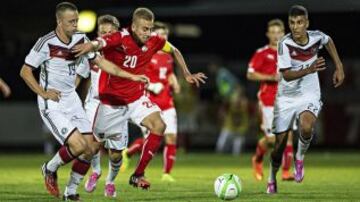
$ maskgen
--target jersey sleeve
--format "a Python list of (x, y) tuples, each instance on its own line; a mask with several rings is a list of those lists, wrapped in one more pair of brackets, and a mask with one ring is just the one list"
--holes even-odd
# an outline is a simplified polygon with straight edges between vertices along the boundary
[(326, 45), (329, 41), (330, 37), (324, 33), (320, 31), (317, 31), (321, 38), (321, 45)]
[(263, 59), (262, 55), (260, 51), (257, 51), (252, 57), (248, 65), (248, 72), (252, 73), (253, 72), (260, 72), (263, 64), (264, 58)]
[(122, 40), (124, 35), (129, 34), (128, 32), (123, 30), (122, 32), (116, 32), (112, 34), (97, 38), (97, 40), (102, 42), (103, 46), (102, 49), (108, 49), (108, 48), (120, 46), (122, 44)]
[(32, 48), (28, 54), (25, 59), (25, 64), (35, 69), (36, 68), (37, 68), (45, 61), (49, 58), (49, 49), (46, 42), (43, 41), (41, 37), (35, 44)]
[(278, 45), (277, 65), (279, 70), (281, 71), (282, 70), (288, 69), (292, 67), (291, 63), (291, 59), (288, 47), (286, 45), (284, 42), (279, 42)]
[(163, 38), (157, 35), (153, 35), (152, 37), (154, 37), (154, 42), (153, 40), (154, 46), (154, 50), (155, 52), (160, 51), (158, 50), (168, 49), (168, 51), (164, 51), (169, 53), (171, 50), (171, 44), (168, 42)]
[(88, 78), (90, 74), (90, 67), (89, 60), (87, 58), (83, 58), (81, 62), (79, 64), (76, 70), (76, 73), (82, 77), (84, 78)]

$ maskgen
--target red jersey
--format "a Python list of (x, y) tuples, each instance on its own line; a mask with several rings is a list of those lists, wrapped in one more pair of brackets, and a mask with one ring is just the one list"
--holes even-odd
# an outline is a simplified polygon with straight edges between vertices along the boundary
[(163, 84), (164, 88), (159, 94), (155, 94), (152, 92), (148, 91), (148, 94), (151, 101), (159, 106), (161, 110), (165, 110), (174, 107), (173, 97), (172, 96), (171, 87), (169, 83), (169, 77), (173, 72), (173, 59), (171, 55), (170, 54), (160, 51), (157, 53), (152, 57), (150, 65), (146, 72), (146, 74), (149, 78), (151, 83), (156, 83), (160, 82)]
[[(248, 72), (256, 72), (269, 75), (275, 75), (277, 72), (277, 51), (273, 49), (272, 50), (269, 46), (265, 46), (265, 47), (258, 49), (254, 55), (252, 57), (249, 63)], [(275, 99), (277, 91), (277, 87), (278, 83), (276, 82), (262, 81), (260, 84), (260, 88), (258, 93), (258, 97), (264, 106), (273, 106), (274, 104)]]
[[(99, 39), (105, 43), (102, 49), (104, 57), (108, 60), (119, 66), (123, 70), (133, 74), (145, 74), (145, 70), (149, 67), (152, 56), (164, 47), (166, 40), (156, 35), (152, 35), (143, 46), (138, 45), (128, 29), (124, 29), (120, 31), (103, 37)], [(103, 71), (101, 71), (99, 83), (99, 96), (102, 103), (112, 105), (125, 105), (133, 102), (140, 98), (145, 92), (144, 84), (140, 82), (137, 82), (110, 75)]]

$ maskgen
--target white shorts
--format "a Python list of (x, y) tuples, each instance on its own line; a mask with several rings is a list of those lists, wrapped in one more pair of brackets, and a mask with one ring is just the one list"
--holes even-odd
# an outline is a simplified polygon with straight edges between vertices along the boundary
[(51, 100), (44, 100), (42, 97), (38, 96), (38, 105), (40, 112), (41, 117), (43, 121), (48, 128), (57, 140), (63, 145), (67, 140), (70, 134), (72, 134), (77, 128), (80, 133), (86, 134), (87, 133), (92, 134), (92, 129), (90, 121), (88, 119), (82, 106), (82, 102), (75, 91), (68, 94), (62, 94), (61, 98), (59, 102), (55, 102)]
[[(127, 147), (128, 137), (128, 132), (127, 123), (126, 126), (122, 129), (121, 134), (123, 134), (122, 136), (110, 138), (104, 138), (103, 140), (99, 138), (102, 141), (104, 141), (104, 146), (106, 149), (121, 150), (125, 149)], [(85, 106), (84, 106), (87, 116), (91, 123), (92, 127), (94, 127), (95, 116), (100, 105), (100, 100), (94, 98), (90, 98), (88, 96), (85, 102)], [(103, 132), (106, 133), (106, 132), (107, 131)]]
[(273, 133), (278, 134), (289, 130), (293, 126), (295, 121), (299, 119), (300, 114), (305, 111), (310, 111), (316, 118), (320, 112), (322, 105), (321, 99), (302, 97), (300, 98), (295, 98), (277, 99), (274, 110)]
[(128, 121), (130, 120), (136, 124), (140, 126), (144, 118), (155, 112), (159, 112), (161, 111), (158, 106), (153, 104), (147, 97), (143, 96), (135, 101), (127, 105), (121, 106), (115, 106), (100, 104), (94, 119), (95, 120), (93, 129), (96, 137), (101, 141), (103, 141), (107, 139), (111, 140), (122, 141), (122, 149), (127, 147), (128, 139)]
[(172, 108), (165, 110), (161, 112), (161, 115), (166, 125), (166, 129), (164, 133), (165, 135), (168, 134), (177, 134), (177, 114), (175, 108)]
[(259, 103), (259, 105), (261, 116), (261, 128), (264, 132), (264, 134), (268, 137), (274, 136), (274, 134), (272, 132), (272, 124), (274, 117), (274, 107), (272, 106), (265, 106), (261, 103)]

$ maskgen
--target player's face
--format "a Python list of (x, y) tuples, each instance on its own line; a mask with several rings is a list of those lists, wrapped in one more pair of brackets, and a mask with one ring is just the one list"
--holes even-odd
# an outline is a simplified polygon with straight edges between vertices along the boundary
[(153, 26), (153, 21), (151, 21), (143, 19), (139, 18), (141, 19), (136, 19), (132, 24), (132, 31), (135, 35), (138, 40), (142, 43), (144, 44), (150, 37)]
[(161, 29), (163, 28), (155, 30), (153, 31), (158, 34), (158, 35), (166, 40), (168, 40), (169, 31), (166, 29)]
[(291, 31), (292, 35), (293, 38), (298, 39), (303, 37), (306, 36), (306, 31), (308, 27), (309, 23), (309, 22), (306, 16), (302, 15), (300, 16), (290, 16), (289, 19), (289, 27)]
[(267, 36), (271, 45), (276, 45), (280, 39), (284, 36), (284, 32), (282, 28), (280, 26), (274, 25), (269, 27), (268, 26)]
[(78, 18), (78, 13), (77, 11), (67, 10), (63, 12), (58, 20), (58, 24), (65, 33), (66, 35), (70, 37), (71, 36), (77, 31), (77, 27), (79, 16)]
[(108, 23), (104, 24), (100, 24), (98, 27), (98, 36), (101, 37), (108, 34), (111, 34), (117, 31), (117, 29), (111, 24)]

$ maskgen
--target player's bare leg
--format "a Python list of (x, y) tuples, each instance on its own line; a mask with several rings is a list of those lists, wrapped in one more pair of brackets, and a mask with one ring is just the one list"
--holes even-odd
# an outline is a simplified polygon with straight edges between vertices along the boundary
[(45, 181), (45, 185), (49, 193), (55, 197), (59, 197), (60, 193), (57, 182), (57, 171), (59, 167), (68, 163), (84, 152), (87, 148), (86, 141), (77, 129), (70, 134), (69, 134), (68, 139), (64, 144), (58, 151), (51, 160), (46, 163), (42, 167), (42, 171)]
[(163, 134), (166, 128), (166, 125), (162, 119), (159, 112), (154, 112), (145, 118), (141, 123), (144, 127), (145, 126), (150, 132), (149, 136), (145, 140), (139, 162), (133, 175), (130, 177), (129, 184), (135, 187), (140, 187), (146, 189), (150, 187), (150, 183), (144, 179), (144, 175), (145, 169), (159, 148), (161, 144), (163, 138)]
[(175, 182), (175, 180), (170, 174), (176, 159), (176, 138), (177, 138), (176, 134), (165, 134), (165, 141), (166, 145), (165, 145), (163, 153), (164, 173), (162, 177), (162, 181), (171, 182)]
[(270, 156), (270, 170), (268, 182), (267, 187), (267, 191), (265, 191), (269, 194), (272, 194), (277, 193), (277, 186), (276, 175), (281, 165), (282, 157), (286, 144), (288, 136), (288, 131), (281, 133), (275, 135), (276, 139), (275, 144)]
[(299, 133), (298, 147), (295, 158), (295, 181), (299, 183), (303, 180), (304, 176), (304, 156), (310, 145), (312, 139), (313, 129), (314, 126), (316, 121), (316, 116), (315, 118), (314, 114), (309, 111), (305, 111), (300, 114), (299, 120), (300, 134)]
[(290, 171), (291, 164), (293, 163), (293, 133), (294, 132), (290, 131), (288, 137), (287, 143), (283, 154), (282, 167), (282, 180), (286, 181), (290, 181), (294, 180), (294, 174), (291, 172)]
[(143, 147), (144, 141), (145, 139), (141, 137), (142, 138), (137, 138), (129, 147), (129, 148), (123, 150), (122, 153), (122, 160), (123, 162), (120, 168), (121, 173), (122, 172), (126, 172), (125, 171), (128, 167), (130, 163), (130, 157), (137, 153), (141, 153)]
[(259, 181), (263, 179), (263, 158), (266, 153), (269, 149), (269, 148), (273, 146), (275, 142), (275, 136), (264, 136), (259, 140), (256, 148), (256, 152), (252, 159), (253, 172), (255, 179)]
[(83, 134), (83, 136), (86, 142), (87, 147), (85, 151), (76, 159), (74, 160), (70, 179), (66, 187), (63, 198), (65, 200), (79, 201), (80, 199), (79, 194), (77, 194), (77, 190), (78, 186), (79, 185), (86, 174), (90, 167), (90, 163), (93, 156), (95, 154), (99, 151), (100, 145), (100, 143), (95, 140), (93, 134)]
[(107, 197), (116, 197), (116, 193), (115, 184), (114, 182), (117, 176), (121, 166), (122, 162), (122, 150), (117, 150), (109, 149), (109, 158), (110, 156), (109, 163), (109, 169), (108, 174), (106, 180), (105, 186), (105, 190), (104, 195)]

